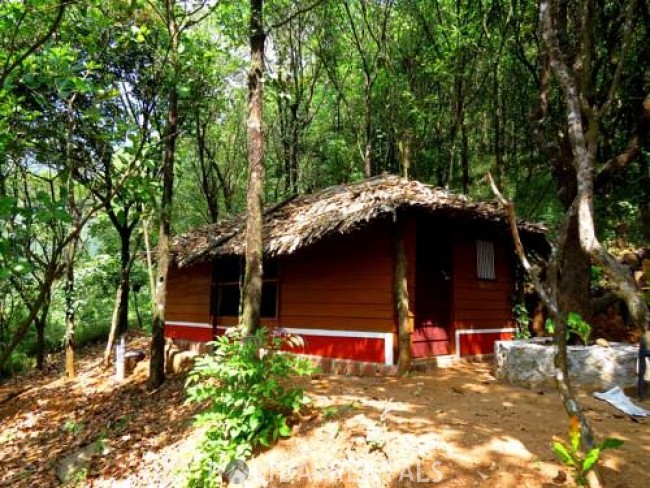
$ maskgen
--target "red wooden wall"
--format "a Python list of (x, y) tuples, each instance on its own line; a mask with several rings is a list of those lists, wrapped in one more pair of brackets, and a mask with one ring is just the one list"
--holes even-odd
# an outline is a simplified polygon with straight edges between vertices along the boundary
[[(512, 316), (512, 294), (514, 290), (514, 273), (511, 250), (504, 238), (489, 237), (491, 234), (456, 231), (453, 243), (454, 266), (453, 271), (452, 302), (452, 319), (454, 331), (462, 329), (500, 329), (513, 327)], [(510, 333), (488, 333), (486, 334), (463, 334), (459, 335), (461, 354), (493, 354), (493, 341), (502, 338), (510, 338)], [(476, 238), (493, 239), (495, 244), (495, 280), (481, 280), (477, 278)], [(455, 344), (451, 344), (455, 352)]]
[[(292, 255), (280, 259), (279, 278), (278, 318), (262, 320), (266, 326), (313, 331), (312, 335), (304, 332), (307, 343), (301, 352), (326, 356), (382, 362), (387, 359), (389, 343), (385, 336), (397, 333), (397, 321), (394, 296), (394, 259), (390, 222), (380, 222), (346, 235), (323, 240)], [(505, 240), (495, 240), (495, 261), (496, 281), (478, 280), (476, 270), (476, 239), (483, 236), (456, 229), (452, 234), (452, 277), (450, 295), (450, 323), (446, 326), (450, 350), (428, 350), (436, 338), (419, 337), (417, 329), (414, 338), (415, 348), (420, 342), (427, 347), (427, 354), (455, 353), (455, 331), (467, 329), (503, 329), (511, 326), (511, 296), (514, 280), (510, 251)], [(212, 265), (204, 264), (180, 271), (172, 270), (169, 278), (166, 316), (168, 336), (180, 337), (184, 334), (194, 340), (210, 340), (212, 336), (210, 305)], [(412, 218), (405, 220), (405, 242), (408, 261), (409, 312), (410, 320), (415, 323), (416, 281), (416, 225), (423, 225)], [(494, 339), (507, 338), (501, 333), (459, 335), (461, 354), (490, 353)], [(237, 324), (237, 317), (216, 317), (216, 323), (221, 327)], [(392, 335), (395, 351), (397, 346), (396, 335)], [(183, 328), (183, 324), (200, 324)]]
[[(207, 341), (212, 340), (212, 329), (208, 327), (210, 323), (210, 296), (212, 272), (212, 265), (208, 263), (188, 268), (181, 271), (171, 267), (168, 279), (165, 317), (166, 325), (166, 336), (169, 337), (200, 341)], [(189, 324), (202, 324), (203, 326), (186, 327)]]
[(292, 256), (281, 259), (280, 267), (280, 325), (286, 327), (387, 332), (395, 331), (395, 313), (393, 285), (393, 267), (392, 246), (388, 226), (375, 225), (364, 231), (358, 231), (348, 235), (325, 240)]

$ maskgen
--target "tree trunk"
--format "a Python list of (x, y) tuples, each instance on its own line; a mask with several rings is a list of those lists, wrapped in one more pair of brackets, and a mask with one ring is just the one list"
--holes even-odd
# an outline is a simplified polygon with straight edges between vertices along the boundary
[(149, 280), (149, 289), (151, 301), (152, 306), (155, 306), (155, 289), (156, 291), (155, 282), (154, 269), (152, 259), (151, 243), (148, 230), (149, 226), (149, 220), (145, 219), (143, 222), (143, 234), (145, 246), (147, 267), (147, 272)]
[(505, 171), (501, 133), (502, 133), (501, 126), (501, 111), (499, 79), (499, 66), (497, 61), (494, 70), (494, 88), (493, 92), (494, 106), (494, 151), (498, 186), (502, 187), (504, 179)]
[(572, 312), (579, 313), (588, 323), (592, 317), (592, 303), (590, 299), (591, 269), (590, 258), (584, 251), (580, 244), (577, 215), (573, 215), (568, 223), (566, 240), (558, 279), (558, 301), (561, 312), (566, 315)]
[(207, 123), (201, 124), (199, 112), (196, 113), (196, 138), (200, 170), (200, 180), (202, 192), (205, 198), (208, 211), (208, 216), (210, 223), (214, 223), (218, 221), (219, 213), (218, 188), (215, 182), (212, 171), (206, 160), (206, 154), (208, 150), (206, 146), (206, 139)]
[(107, 368), (111, 366), (112, 353), (116, 338), (124, 334), (128, 329), (128, 317), (130, 285), (130, 275), (132, 263), (130, 244), (131, 232), (127, 226), (120, 228), (120, 240), (121, 244), (120, 263), (120, 279), (117, 291), (109, 335), (103, 358), (104, 367)]
[(291, 136), (290, 159), (290, 170), (291, 190), (293, 194), (298, 194), (298, 182), (299, 160), (300, 130), (298, 116), (298, 104), (294, 103), (291, 106)]
[(640, 158), (641, 180), (641, 197), (639, 207), (641, 233), (643, 238), (646, 243), (650, 243), (650, 165), (646, 157)]
[(45, 366), (45, 355), (46, 351), (45, 338), (45, 332), (51, 299), (51, 291), (48, 287), (41, 309), (41, 315), (35, 319), (35, 324), (37, 332), (37, 342), (36, 346), (37, 366), (38, 370), (43, 370)]
[(73, 94), (68, 102), (68, 118), (66, 140), (66, 159), (68, 175), (67, 184), (67, 205), (73, 221), (73, 230), (66, 251), (65, 276), (65, 334), (64, 338), (65, 360), (65, 370), (67, 378), (72, 379), (76, 376), (75, 367), (74, 337), (75, 327), (75, 286), (74, 265), (77, 247), (81, 230), (80, 213), (75, 200), (75, 188), (73, 176), (74, 171), (73, 148), (73, 137), (75, 129), (75, 122), (73, 108), (77, 95)]
[(466, 126), (464, 119), (461, 123), (461, 156), (462, 178), (462, 190), (464, 194), (469, 194), (469, 182), (470, 178), (469, 167), (469, 153), (468, 140)]
[(584, 252), (598, 263), (616, 287), (617, 294), (625, 301), (633, 323), (646, 332), (650, 321), (650, 312), (641, 293), (633, 279), (623, 266), (610, 255), (597, 238), (595, 230), (593, 202), (594, 194), (594, 163), (597, 153), (599, 133), (598, 126), (598, 118), (603, 107), (594, 109), (584, 117), (587, 121), (587, 126), (583, 126), (583, 114), (581, 109), (580, 94), (573, 74), (565, 63), (559, 47), (558, 36), (555, 26), (553, 6), (549, 0), (542, 0), (540, 4), (540, 21), (542, 28), (544, 42), (548, 49), (552, 67), (564, 95), (568, 136), (572, 151), (577, 185), (577, 192), (573, 207), (577, 213), (580, 244)]
[(372, 129), (371, 94), (372, 89), (371, 84), (370, 75), (366, 72), (364, 75), (364, 121), (365, 145), (363, 157), (364, 173), (366, 177), (371, 177), (373, 174), (372, 160), (373, 144)]
[(249, 75), (249, 112), (248, 116), (249, 170), (247, 197), (246, 244), (245, 257), (245, 271), (242, 295), (242, 314), (240, 322), (243, 331), (248, 335), (255, 333), (260, 327), (260, 313), (262, 286), (263, 237), (262, 232), (263, 203), (264, 165), (263, 97), (264, 51), (265, 34), (263, 20), (263, 0), (250, 0), (250, 31), (251, 65)]
[(31, 308), (28, 305), (29, 311), (28, 315), (18, 326), (15, 330), (11, 341), (2, 351), (0, 358), (0, 370), (2, 370), (7, 362), (10, 358), (14, 350), (25, 336), (30, 326), (36, 319), (46, 297), (50, 295), (52, 284), (57, 274), (57, 268), (55, 264), (50, 263), (45, 274), (44, 280), (38, 295)]
[(75, 345), (74, 341), (75, 323), (75, 287), (74, 264), (77, 244), (79, 238), (76, 234), (68, 244), (65, 272), (66, 281), (65, 288), (65, 335), (64, 339), (65, 351), (65, 370), (67, 378), (72, 379), (76, 377), (75, 364)]
[(410, 174), (411, 162), (411, 154), (412, 134), (411, 130), (407, 130), (403, 135), (402, 140), (400, 146), (400, 155), (401, 159), (402, 175), (405, 179), (409, 179)]
[(152, 390), (161, 386), (165, 379), (165, 358), (164, 351), (165, 343), (164, 336), (167, 284), (170, 261), (171, 231), (171, 216), (173, 195), (175, 151), (179, 128), (178, 111), (178, 99), (177, 90), (179, 34), (174, 12), (174, 6), (172, 0), (166, 0), (166, 19), (171, 40), (169, 60), (174, 72), (174, 81), (169, 85), (167, 122), (162, 173), (163, 181), (163, 188), (160, 209), (160, 228), (158, 244), (158, 260), (155, 302), (153, 315), (150, 368), (147, 389)]
[[(590, 299), (591, 270), (591, 260), (588, 254), (584, 252), (580, 244), (577, 215), (573, 214), (568, 223), (565, 245), (563, 250), (558, 279), (558, 298), (560, 310), (566, 315), (571, 312), (578, 313), (588, 322), (593, 314), (592, 303)], [(571, 162), (572, 155), (570, 148), (564, 145), (556, 156), (551, 160), (553, 176), (559, 199), (565, 213), (569, 213), (577, 193), (576, 174)]]
[(403, 374), (410, 370), (412, 360), (411, 345), (411, 340), (412, 330), (408, 315), (409, 307), (409, 301), (407, 279), (407, 258), (405, 249), (404, 228), (402, 222), (396, 222), (393, 232), (395, 262), (395, 273), (394, 277), (395, 293), (395, 299), (398, 321), (398, 342), (399, 346), (398, 357), (398, 374)]

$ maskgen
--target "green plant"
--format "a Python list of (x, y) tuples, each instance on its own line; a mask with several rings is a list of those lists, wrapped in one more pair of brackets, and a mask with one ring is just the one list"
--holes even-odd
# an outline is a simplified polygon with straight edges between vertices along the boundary
[(206, 430), (197, 455), (190, 467), (188, 486), (195, 487), (221, 486), (220, 474), (228, 462), (235, 459), (248, 459), (252, 454), (254, 449), (260, 446), (269, 446), (281, 436), (291, 435), (290, 421), (309, 401), (302, 389), (289, 386), (289, 377), (312, 374), (316, 370), (309, 361), (280, 351), (284, 345), (294, 345), (299, 338), (291, 336), (279, 337), (262, 328), (253, 337), (243, 337), (237, 332), (220, 337), (213, 343), (214, 352), (197, 360), (187, 379), (188, 402), (207, 402), (207, 408), (195, 417), (197, 425), (205, 426)]
[(83, 430), (85, 426), (83, 422), (77, 422), (73, 420), (68, 420), (62, 425), (62, 430), (67, 433), (71, 433), (75, 437), (79, 435)]
[(530, 316), (526, 307), (523, 303), (515, 304), (512, 310), (514, 319), (517, 326), (517, 330), (514, 336), (518, 339), (529, 339), (531, 335), (529, 327), (530, 320)]
[(623, 440), (615, 438), (607, 438), (597, 446), (584, 453), (581, 449), (581, 434), (580, 423), (577, 417), (573, 416), (571, 419), (568, 435), (568, 442), (555, 436), (552, 448), (557, 457), (568, 467), (574, 470), (574, 477), (577, 483), (582, 486), (587, 485), (587, 475), (597, 464), (600, 458), (601, 453), (605, 450), (618, 448), (623, 444)]
[[(572, 332), (580, 338), (584, 345), (588, 345), (589, 340), (592, 330), (591, 325), (584, 320), (578, 313), (570, 312), (567, 316), (567, 329), (566, 334), (567, 340)], [(554, 333), (555, 327), (553, 320), (549, 318), (545, 323), (545, 328), (548, 333)]]

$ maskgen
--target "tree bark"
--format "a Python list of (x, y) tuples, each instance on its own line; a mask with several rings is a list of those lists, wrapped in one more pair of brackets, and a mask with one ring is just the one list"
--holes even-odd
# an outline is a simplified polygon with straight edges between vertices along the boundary
[(155, 289), (156, 291), (155, 282), (154, 269), (152, 259), (152, 254), (149, 233), (149, 221), (147, 218), (143, 223), (143, 235), (145, 246), (146, 257), (147, 267), (147, 272), (149, 280), (149, 289), (152, 307), (155, 303)]
[(465, 121), (463, 120), (461, 123), (461, 158), (462, 180), (462, 189), (464, 194), (468, 194), (469, 192), (470, 175), (469, 160), (469, 146)]
[(264, 168), (263, 94), (264, 54), (265, 33), (263, 19), (263, 0), (250, 0), (250, 35), (251, 63), (248, 84), (249, 94), (248, 133), (248, 150), (249, 168), (247, 198), (245, 269), (242, 297), (242, 312), (240, 323), (242, 330), (248, 335), (255, 333), (260, 327), (260, 315), (262, 284), (263, 237), (262, 233)]
[[(551, 0), (541, 0), (540, 5), (540, 19), (544, 42), (548, 50), (552, 67), (563, 93), (566, 112), (567, 130), (572, 151), (577, 183), (577, 194), (572, 206), (577, 213), (580, 244), (584, 252), (588, 254), (599, 264), (616, 287), (617, 294), (625, 301), (633, 323), (642, 330), (647, 331), (650, 320), (650, 313), (644, 299), (632, 277), (606, 250), (597, 238), (595, 230), (593, 205), (594, 185), (594, 164), (597, 152), (599, 133), (599, 114), (610, 99), (603, 104), (600, 109), (590, 109), (587, 114), (583, 114), (579, 91), (575, 80), (564, 60), (559, 47), (558, 36), (555, 26), (553, 6)], [(583, 126), (583, 116), (587, 121), (587, 127)]]
[(497, 178), (497, 183), (502, 188), (505, 174), (505, 168), (502, 143), (502, 131), (501, 126), (502, 110), (500, 97), (499, 74), (499, 63), (496, 61), (494, 69), (494, 89), (493, 93), (494, 103), (494, 149)]
[(41, 315), (35, 319), (35, 324), (37, 332), (37, 342), (36, 346), (37, 366), (38, 370), (43, 370), (45, 366), (45, 355), (46, 351), (45, 338), (45, 332), (51, 300), (51, 290), (48, 286), (43, 303), (41, 307)]
[(126, 332), (128, 328), (128, 320), (130, 285), (130, 276), (132, 264), (131, 249), (131, 231), (129, 227), (121, 227), (120, 232), (121, 251), (120, 254), (120, 279), (116, 294), (116, 298), (111, 323), (111, 327), (103, 358), (103, 363), (105, 368), (111, 367), (112, 353), (116, 338), (120, 336)]
[(74, 265), (77, 245), (79, 237), (76, 235), (69, 242), (66, 256), (65, 275), (66, 279), (65, 288), (65, 334), (64, 338), (65, 360), (65, 371), (68, 379), (72, 379), (76, 377), (75, 364), (75, 344), (74, 340), (75, 326), (75, 284)]
[(74, 336), (75, 328), (75, 286), (74, 263), (81, 230), (81, 216), (75, 199), (74, 162), (72, 157), (73, 147), (73, 137), (75, 129), (75, 122), (73, 109), (77, 94), (73, 94), (68, 102), (67, 110), (66, 159), (68, 176), (67, 181), (67, 205), (73, 221), (73, 231), (66, 249), (65, 278), (65, 334), (64, 338), (65, 360), (65, 370), (68, 380), (76, 377), (75, 366)]
[(363, 156), (364, 173), (366, 177), (371, 177), (373, 174), (372, 155), (373, 151), (372, 116), (371, 98), (372, 86), (370, 75), (366, 72), (364, 75), (364, 109), (363, 113), (364, 117), (364, 134), (365, 144)]
[(28, 316), (21, 322), (15, 330), (11, 341), (2, 351), (0, 358), (0, 371), (4, 366), (11, 356), (14, 350), (18, 345), (26, 334), (30, 326), (37, 317), (47, 296), (51, 293), (51, 287), (56, 277), (60, 272), (55, 263), (51, 262), (48, 267), (38, 295), (31, 306), (28, 303), (29, 312)]
[(572, 218), (571, 208), (567, 213), (559, 233), (557, 246), (549, 261), (545, 281), (541, 279), (539, 270), (531, 265), (527, 258), (520, 238), (514, 205), (502, 196), (491, 175), (488, 175), (488, 179), (495, 195), (500, 204), (506, 209), (511, 233), (515, 246), (516, 253), (524, 269), (531, 277), (534, 287), (549, 313), (555, 325), (554, 339), (555, 347), (556, 385), (566, 411), (569, 417), (575, 417), (580, 421), (582, 447), (587, 451), (596, 446), (595, 437), (590, 425), (576, 400), (569, 381), (566, 338), (566, 316), (561, 310), (559, 305), (558, 272), (558, 264), (561, 260), (567, 236), (568, 221)]
[(407, 258), (405, 248), (404, 227), (402, 222), (397, 222), (394, 227), (393, 232), (393, 238), (395, 262), (394, 280), (395, 292), (395, 300), (398, 322), (398, 374), (403, 374), (410, 370), (412, 360), (411, 343), (412, 329), (408, 314), (409, 310), (409, 302), (407, 272)]
[(639, 208), (641, 231), (642, 236), (645, 242), (650, 242), (650, 165), (646, 159), (642, 157), (640, 166), (641, 172), (641, 185), (642, 191)]
[(178, 62), (179, 32), (175, 17), (173, 0), (165, 0), (165, 12), (170, 39), (170, 49), (169, 60), (173, 70), (173, 82), (169, 85), (168, 100), (167, 122), (162, 173), (163, 179), (163, 185), (160, 212), (160, 228), (158, 244), (158, 260), (155, 302), (153, 313), (152, 335), (150, 367), (147, 387), (150, 391), (161, 386), (165, 379), (164, 348), (165, 344), (164, 335), (167, 283), (170, 263), (171, 229), (171, 216), (173, 196), (175, 152), (179, 128), (177, 83), (178, 79)]

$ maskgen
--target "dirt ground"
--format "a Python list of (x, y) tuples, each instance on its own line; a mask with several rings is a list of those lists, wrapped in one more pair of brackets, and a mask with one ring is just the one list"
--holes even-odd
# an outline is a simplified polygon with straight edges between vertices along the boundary
[[(552, 436), (564, 437), (568, 421), (556, 393), (525, 390), (495, 382), (488, 363), (474, 363), (401, 378), (324, 376), (301, 380), (314, 401), (315, 409), (294, 427), (294, 436), (259, 454), (247, 463), (251, 472), (244, 486), (394, 487), (427, 486), (471, 487), (515, 487), (572, 486), (571, 476), (556, 461), (550, 447)], [(158, 392), (146, 393), (146, 367), (119, 385), (99, 367), (100, 348), (95, 348), (80, 361), (78, 380), (64, 381), (58, 367), (45, 374), (22, 378), (19, 384), (0, 385), (0, 466), (0, 486), (59, 486), (55, 469), (62, 459), (99, 439), (105, 452), (91, 456), (88, 468), (74, 478), (77, 486), (179, 486), (200, 434), (190, 424), (197, 407), (184, 405), (183, 377), (171, 378)], [(647, 421), (634, 421), (585, 393), (579, 398), (599, 437), (618, 437), (626, 442), (620, 450), (606, 452), (601, 472), (607, 487), (648, 487), (647, 461), (650, 457), (650, 432)], [(21, 394), (3, 402), (11, 392)], [(650, 401), (641, 404), (650, 409)]]

